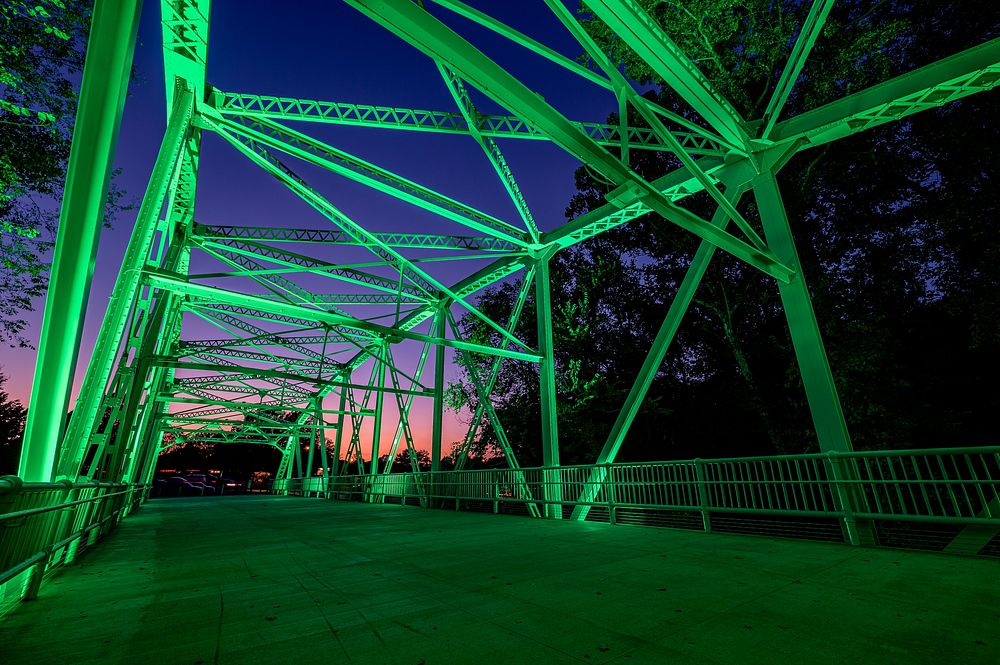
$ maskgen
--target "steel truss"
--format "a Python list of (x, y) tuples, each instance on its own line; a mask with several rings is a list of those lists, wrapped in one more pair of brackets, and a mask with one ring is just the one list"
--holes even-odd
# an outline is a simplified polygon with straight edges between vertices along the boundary
[[(702, 122), (690, 122), (643, 98), (592, 41), (562, 0), (542, 0), (593, 61), (592, 69), (458, 0), (344, 0), (347, 4), (432, 59), (456, 109), (426, 110), (220, 91), (206, 82), (210, 0), (160, 0), (168, 113), (166, 130), (72, 418), (64, 428), (99, 226), (136, 34), (137, 0), (97, 0), (42, 335), (20, 473), (28, 481), (83, 477), (131, 481), (149, 480), (165, 432), (182, 439), (267, 444), (282, 450), (279, 478), (315, 473), (317, 462), (326, 478), (343, 472), (349, 460), (373, 477), (391, 470), (376, 464), (390, 399), (397, 423), (387, 451), (390, 465), (402, 443), (416, 472), (418, 445), (430, 448), (433, 472), (441, 469), (445, 349), (493, 356), (491, 371), (482, 376), (468, 363), (479, 401), (470, 430), (455, 453), (461, 470), (481, 422), (489, 422), (533, 514), (562, 517), (549, 261), (557, 252), (652, 211), (702, 240), (642, 368), (579, 496), (566, 497), (574, 519), (583, 519), (619, 449), (714, 254), (720, 249), (773, 277), (784, 309), (821, 448), (829, 452), (850, 452), (851, 442), (777, 182), (779, 169), (796, 153), (996, 86), (1000, 78), (1000, 40), (995, 40), (787, 120), (783, 108), (834, 0), (815, 0), (762, 119), (743, 119), (656, 22), (633, 0), (584, 0), (590, 11), (602, 20), (696, 112)], [(301, 128), (320, 124), (465, 136), (479, 144), (517, 214), (504, 220), (329, 144)], [(202, 132), (213, 132), (318, 212), (316, 227), (278, 224), (259, 227), (194, 219)], [(566, 151), (615, 186), (605, 205), (564, 225), (538, 224), (499, 145), (512, 140), (545, 141)], [(489, 30), (609, 93), (621, 112), (618, 126), (568, 118), (440, 19), (450, 13)], [(505, 358), (539, 363), (545, 493), (535, 505), (490, 397)], [(371, 230), (363, 219), (352, 219), (292, 169), (305, 162), (430, 213), (441, 223), (420, 233)], [(512, 314), (501, 324), (477, 308), (472, 297), (483, 288), (514, 276), (522, 283)], [(664, 150), (678, 157), (683, 167), (651, 182), (631, 170), (629, 156), (631, 150)], [(454, 313), (467, 312), (497, 332), (499, 346), (461, 339)], [(431, 441), (415, 441), (409, 413), (417, 396), (433, 401)], [(539, 343), (534, 349), (513, 333), (533, 288)], [(705, 220), (682, 206), (686, 198), (701, 191), (716, 201), (717, 212)], [(434, 264), (467, 261), (467, 277), (453, 283), (435, 276)], [(758, 230), (738, 211), (744, 194), (752, 191), (763, 222)], [(418, 345), (417, 363), (409, 372), (399, 363), (401, 345)], [(483, 114), (471, 95), (489, 97), (510, 114)], [(321, 442), (328, 428), (336, 436), (331, 460)], [(854, 543), (864, 535), (845, 517), (844, 531)], [(628, 124), (629, 106), (645, 121), (641, 128)], [(192, 262), (216, 266), (209, 272), (192, 272)], [(433, 377), (423, 378), (433, 348)], [(831, 479), (847, 473), (831, 461)], [(312, 442), (303, 461), (301, 442)]]

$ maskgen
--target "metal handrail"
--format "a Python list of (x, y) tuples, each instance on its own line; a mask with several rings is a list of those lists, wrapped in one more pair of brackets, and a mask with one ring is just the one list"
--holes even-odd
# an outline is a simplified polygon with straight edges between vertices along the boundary
[[(148, 487), (144, 485), (113, 483), (60, 481), (52, 483), (26, 483), (13, 476), (0, 477), (0, 593), (0, 611), (0, 615), (10, 607), (10, 599), (25, 600), (36, 597), (44, 577), (57, 567), (71, 563), (82, 549), (91, 546), (141, 503), (147, 495)], [(10, 586), (20, 576), (25, 576), (24, 583), (16, 588)]]
[(622, 508), (700, 512), (706, 529), (710, 528), (711, 515), (725, 513), (838, 518), (851, 530), (856, 519), (935, 522), (953, 524), (1000, 524), (1000, 446), (888, 451), (828, 452), (790, 455), (524, 468), (518, 470), (516, 480), (511, 470), (501, 468), (336, 477), (326, 483), (323, 477), (276, 480), (272, 492), (324, 495), (349, 493), (353, 498), (382, 501), (387, 497), (429, 499), (459, 501), (494, 501), (494, 512), (498, 504), (563, 505), (582, 512), (598, 506), (607, 510), (611, 522)]
[(0, 522), (28, 517), (39, 514), (65, 509), (74, 506), (92, 502), (120, 495), (127, 494), (132, 490), (128, 489), (117, 492), (59, 504), (52, 506), (31, 509), (15, 512), (0, 514)]

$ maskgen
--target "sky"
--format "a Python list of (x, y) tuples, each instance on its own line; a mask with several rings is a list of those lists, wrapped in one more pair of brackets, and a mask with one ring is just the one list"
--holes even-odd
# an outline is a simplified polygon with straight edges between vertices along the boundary
[[(453, 111), (455, 106), (431, 60), (344, 3), (318, 0), (283, 3), (260, 0), (214, 0), (211, 15), (208, 83), (224, 91)], [(485, 157), (471, 138), (305, 124), (296, 127), (363, 158), (492, 214), (512, 221), (517, 216)], [(298, 216), (294, 225), (322, 228), (327, 223), (220, 139), (205, 134), (195, 219), (212, 224), (288, 225), (289, 216)], [(166, 123), (158, 2), (144, 2), (134, 62), (136, 73), (125, 109), (115, 163), (123, 171), (117, 182), (137, 209)], [(602, 122), (616, 108), (612, 94), (469, 22), (429, 3), (430, 10), (573, 120)], [(579, 163), (555, 147), (541, 142), (501, 140), (500, 144), (540, 228), (549, 230), (565, 222), (563, 211), (574, 191), (573, 172)], [(445, 225), (421, 211), (308, 166), (295, 167), (333, 202), (370, 230), (469, 234), (462, 227)], [(102, 236), (88, 308), (74, 390), (75, 399), (133, 225), (136, 210), (123, 215)], [(470, 4), (572, 58), (582, 50), (549, 13), (542, 2), (472, 2)], [(29, 404), (35, 358), (34, 351), (3, 349), (0, 363), (9, 377), (8, 388), (13, 398)], [(428, 448), (430, 421), (429, 400), (417, 400), (412, 418), (417, 447)], [(445, 449), (465, 434), (461, 414), (445, 413)], [(472, 271), (440, 263), (435, 274), (448, 284)], [(44, 302), (39, 302), (30, 319), (29, 339), (37, 343)], [(415, 346), (402, 346), (396, 360), (410, 369), (415, 362)], [(484, 113), (505, 112), (478, 93), (474, 100)], [(445, 376), (453, 380), (457, 373), (450, 362)]]

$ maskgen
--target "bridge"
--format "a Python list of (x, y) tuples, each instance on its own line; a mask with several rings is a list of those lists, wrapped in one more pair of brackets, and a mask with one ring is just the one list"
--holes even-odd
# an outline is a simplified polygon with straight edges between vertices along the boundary
[[(136, 39), (137, 0), (96, 0), (18, 477), (0, 478), (0, 601), (5, 663), (48, 656), (74, 662), (131, 662), (157, 652), (165, 662), (247, 662), (289, 656), (368, 662), (492, 661), (501, 647), (514, 662), (760, 662), (765, 658), (879, 662), (996, 662), (1000, 496), (1000, 447), (865, 452), (854, 450), (777, 181), (780, 170), (795, 154), (995, 87), (1000, 79), (1000, 39), (989, 42), (788, 119), (782, 112), (834, 2), (814, 0), (763, 118), (744, 119), (639, 4), (631, 0), (586, 0), (585, 5), (691, 108), (682, 116), (641, 96), (562, 2), (544, 3), (592, 62), (589, 67), (487, 14), (454, 0), (344, 0), (344, 11), (359, 12), (431, 59), (454, 108), (429, 110), (331, 100), (281, 97), (217, 87), (207, 68), (211, 0), (160, 0), (167, 116), (159, 151), (68, 423), (82, 329)], [(798, 455), (628, 463), (617, 461), (626, 437), (706, 271), (719, 250), (769, 276), (780, 297), (821, 452)], [(589, 465), (561, 464), (549, 262), (558, 252), (652, 212), (701, 242), (601, 451)], [(336, 147), (321, 130), (331, 128), (462, 137), (482, 153), (517, 214), (506, 220)], [(186, 438), (219, 445), (256, 444), (281, 451), (270, 494), (147, 502), (159, 452)], [(201, 218), (195, 204), (206, 131), (282, 185), (299, 212), (265, 226)], [(514, 141), (543, 142), (583, 163), (610, 186), (605, 204), (563, 225), (536, 220), (499, 146)], [(564, 70), (643, 119), (643, 126), (595, 123), (555, 107), (454, 28), (454, 17)], [(522, 468), (490, 398), (507, 359), (537, 365), (542, 466)], [(347, 214), (309, 178), (330, 174), (406, 206), (415, 221), (401, 230)], [(466, 367), (478, 400), (451, 469), (441, 464), (447, 351)], [(481, 427), (489, 427), (503, 454), (503, 469), (471, 469), (468, 455)], [(476, 307), (476, 293), (501, 282), (516, 289), (515, 307), (501, 321)], [(629, 156), (640, 151), (668, 152), (682, 167), (652, 181), (633, 170)], [(423, 442), (410, 422), (416, 400), (430, 404), (431, 434)], [(465, 336), (456, 316), (467, 315), (491, 332), (486, 339)], [(711, 200), (717, 211), (707, 220), (684, 206), (697, 194)], [(518, 323), (533, 315), (537, 339), (523, 340)], [(410, 463), (405, 474), (390, 466), (401, 449)], [(748, 191), (761, 215), (759, 226), (748, 219)], [(430, 449), (430, 470), (420, 468), (417, 452)]]

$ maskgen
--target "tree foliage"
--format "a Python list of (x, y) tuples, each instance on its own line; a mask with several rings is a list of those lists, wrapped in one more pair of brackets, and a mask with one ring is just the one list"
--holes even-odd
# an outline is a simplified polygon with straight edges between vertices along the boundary
[[(997, 93), (985, 93), (797, 155), (778, 177), (856, 448), (900, 448), (997, 442), (997, 430), (990, 418), (1000, 399), (989, 378), (1000, 366), (997, 319), (998, 241), (986, 222), (998, 213), (990, 155), (1000, 142)], [(720, 251), (713, 262), (618, 458), (635, 459), (813, 451), (817, 445), (776, 290), (771, 280)], [(557, 254), (552, 279), (561, 461), (591, 463), (601, 448), (692, 256), (697, 239), (651, 214)], [(783, 114), (785, 118), (1000, 35), (1000, 7), (982, 1), (957, 9), (949, 3), (867, 2), (847, 0), (837, 2)], [(640, 1), (748, 120), (762, 115), (810, 3), (797, 0), (693, 0), (689, 2)], [(505, 360), (492, 401), (522, 465), (540, 464), (537, 367)], [(693, 120), (697, 118), (599, 21), (584, 14), (586, 28), (635, 81), (653, 86), (646, 95)], [(578, 190), (565, 211), (570, 220), (603, 204), (610, 187), (584, 167), (575, 174)], [(677, 160), (662, 153), (634, 151), (630, 166), (650, 180), (679, 167)], [(496, 320), (505, 320), (518, 289), (502, 284), (483, 293), (478, 306)], [(452, 407), (473, 410), (477, 400), (467, 373), (450, 391)], [(498, 454), (493, 428), (483, 422), (472, 452), (485, 457)], [(499, 344), (498, 336), (468, 315), (460, 322), (466, 335)], [(534, 304), (529, 298), (518, 334), (534, 342)], [(684, 203), (705, 218), (713, 211), (702, 195)], [(759, 230), (751, 196), (740, 207)], [(476, 358), (483, 377), (491, 360)]]
[(21, 444), (25, 425), (26, 410), (18, 400), (12, 400), (4, 388), (8, 377), (0, 371), (0, 475), (17, 475)]
[[(44, 294), (47, 283), (48, 257), (54, 242), (58, 219), (58, 204), (62, 196), (77, 101), (76, 85), (82, 71), (92, 3), (60, 0), (8, 0), (0, 4), (0, 343), (27, 347), (24, 313), (32, 311), (34, 299)], [(121, 190), (111, 186), (104, 219), (109, 223), (115, 213), (128, 209)]]

